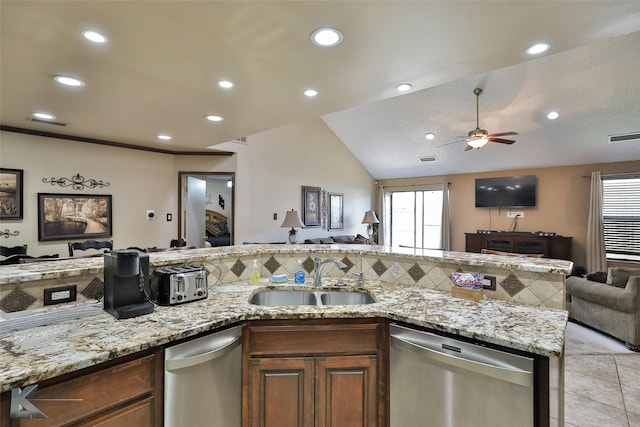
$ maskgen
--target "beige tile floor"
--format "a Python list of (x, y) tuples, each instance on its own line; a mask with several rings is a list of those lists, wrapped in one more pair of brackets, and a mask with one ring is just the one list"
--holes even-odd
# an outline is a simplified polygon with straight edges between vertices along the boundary
[[(565, 356), (565, 409), (565, 427), (640, 427), (640, 353), (628, 352), (621, 342), (612, 339), (610, 354), (572, 354), (568, 352)], [(596, 346), (594, 352), (598, 351)]]

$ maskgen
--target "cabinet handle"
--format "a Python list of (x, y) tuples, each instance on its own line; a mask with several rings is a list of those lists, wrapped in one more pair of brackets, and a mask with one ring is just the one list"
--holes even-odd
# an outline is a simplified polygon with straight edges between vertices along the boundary
[(214, 350), (197, 355), (183, 358), (170, 359), (166, 360), (165, 366), (167, 371), (174, 371), (208, 362), (226, 354), (241, 344), (241, 336), (238, 336), (228, 343)]
[(398, 348), (416, 352), (426, 359), (430, 359), (445, 364), (473, 372), (530, 388), (533, 386), (532, 381), (532, 373), (518, 369), (513, 368), (499, 367), (446, 354), (424, 347), (414, 342), (398, 336), (391, 335), (391, 343)]

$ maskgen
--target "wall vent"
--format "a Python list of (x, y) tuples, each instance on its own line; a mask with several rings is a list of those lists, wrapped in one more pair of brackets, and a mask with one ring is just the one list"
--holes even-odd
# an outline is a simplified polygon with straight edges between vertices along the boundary
[(423, 157), (419, 157), (420, 164), (421, 163), (423, 163), (436, 162), (437, 160), (435, 156), (421, 156)]
[(245, 136), (246, 137), (242, 137), (231, 140), (231, 142), (238, 143), (246, 145), (248, 144), (247, 137)]
[(28, 117), (27, 120), (33, 122), (52, 125), (63, 127), (67, 126), (66, 125), (66, 123), (57, 122), (49, 120), (44, 120), (33, 117)]
[(640, 142), (640, 132), (634, 132), (634, 133), (615, 135), (609, 135), (608, 140), (609, 143), (627, 142)]

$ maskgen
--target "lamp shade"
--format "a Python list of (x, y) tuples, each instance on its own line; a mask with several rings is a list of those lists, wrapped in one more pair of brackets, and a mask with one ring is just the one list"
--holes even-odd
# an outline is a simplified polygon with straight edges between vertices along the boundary
[(296, 227), (300, 228), (304, 227), (304, 226), (297, 211), (296, 211), (292, 209), (291, 211), (287, 211), (286, 214), (285, 218), (281, 226), (283, 228), (287, 228), (291, 227), (292, 228)]
[(362, 221), (362, 224), (376, 224), (380, 223), (374, 211), (370, 210), (366, 211), (364, 217)]

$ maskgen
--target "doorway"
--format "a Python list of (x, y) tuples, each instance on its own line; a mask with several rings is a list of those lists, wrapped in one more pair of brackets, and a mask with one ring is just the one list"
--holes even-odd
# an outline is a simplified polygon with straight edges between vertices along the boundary
[(178, 239), (184, 239), (189, 246), (204, 247), (230, 246), (234, 244), (234, 231), (235, 173), (229, 172), (179, 172), (178, 223)]

